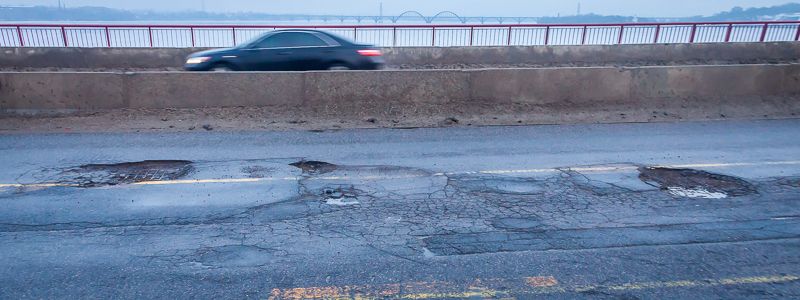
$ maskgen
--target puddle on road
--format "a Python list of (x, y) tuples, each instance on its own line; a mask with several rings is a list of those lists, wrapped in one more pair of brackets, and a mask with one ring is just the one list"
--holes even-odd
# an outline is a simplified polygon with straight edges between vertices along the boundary
[(493, 176), (477, 177), (463, 176), (451, 178), (457, 182), (459, 188), (480, 193), (484, 193), (510, 195), (534, 195), (541, 194), (547, 191), (547, 182), (533, 178), (511, 177), (503, 177)]
[(640, 173), (639, 178), (643, 181), (654, 186), (657, 186), (675, 196), (691, 198), (718, 199), (743, 196), (754, 194), (757, 192), (755, 187), (747, 181), (732, 176), (717, 174), (699, 170), (689, 169), (677, 169), (653, 167), (644, 167), (639, 169)]
[(359, 203), (358, 198), (359, 191), (352, 186), (348, 187), (344, 187), (328, 188), (324, 189), (323, 194), (324, 202), (329, 205), (340, 206), (345, 206), (361, 204)]
[(310, 195), (314, 197), (321, 197), (324, 202), (329, 202), (336, 205), (352, 205), (354, 201), (348, 201), (348, 199), (356, 199), (362, 204), (371, 199), (405, 194), (424, 193), (431, 193), (433, 189), (446, 183), (446, 178), (439, 176), (435, 176), (429, 171), (413, 168), (392, 166), (370, 165), (338, 165), (322, 162), (303, 161), (291, 165), (303, 169), (304, 176), (299, 181), (301, 188), (301, 194)]
[(92, 164), (84, 165), (62, 171), (58, 176), (56, 182), (63, 184), (68, 184), (86, 188), (91, 187), (96, 187), (129, 184), (140, 182), (174, 180), (179, 179), (187, 175), (192, 169), (192, 162), (180, 160), (147, 160), (149, 161), (119, 163), (113, 164)]
[(702, 188), (687, 189), (680, 187), (668, 187), (667, 190), (670, 194), (680, 197), (694, 198), (715, 199), (721, 199), (729, 197), (727, 194), (720, 192), (712, 192)]

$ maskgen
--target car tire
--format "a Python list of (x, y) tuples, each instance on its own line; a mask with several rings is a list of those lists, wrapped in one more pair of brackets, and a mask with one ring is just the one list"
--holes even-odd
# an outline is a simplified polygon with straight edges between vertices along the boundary
[(212, 66), (209, 71), (216, 72), (228, 72), (235, 71), (235, 70), (231, 65), (227, 64), (217, 64), (213, 66)]
[(349, 65), (341, 63), (334, 63), (328, 67), (328, 70), (333, 71), (343, 71), (352, 70), (352, 69)]

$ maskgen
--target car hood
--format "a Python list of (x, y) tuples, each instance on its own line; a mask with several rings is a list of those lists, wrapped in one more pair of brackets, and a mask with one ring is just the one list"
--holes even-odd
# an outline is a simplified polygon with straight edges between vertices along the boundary
[(213, 56), (218, 55), (223, 55), (229, 53), (234, 49), (232, 48), (226, 48), (222, 49), (215, 49), (197, 52), (192, 54), (188, 56), (190, 57)]

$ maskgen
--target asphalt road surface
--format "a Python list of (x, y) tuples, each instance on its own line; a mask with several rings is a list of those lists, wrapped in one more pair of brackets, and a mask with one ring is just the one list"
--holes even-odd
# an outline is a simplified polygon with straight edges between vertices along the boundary
[(0, 298), (275, 299), (475, 298), (708, 299), (800, 299), (800, 120), (681, 123), (414, 129), (347, 130), (326, 132), (230, 132), (2, 135), (0, 142)]

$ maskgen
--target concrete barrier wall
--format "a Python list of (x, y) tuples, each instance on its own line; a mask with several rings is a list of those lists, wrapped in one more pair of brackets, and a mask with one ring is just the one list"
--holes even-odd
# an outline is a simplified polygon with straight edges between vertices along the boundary
[[(404, 47), (383, 49), (390, 68), (430, 68), (437, 69), (471, 67), (516, 66), (522, 67), (535, 66), (591, 66), (614, 65), (664, 65), (695, 64), (800, 62), (800, 43), (790, 42), (771, 43), (727, 43), (687, 44), (633, 45), (544, 46), (522, 47)], [(110, 70), (180, 70), (187, 54), (204, 49), (144, 48), (0, 48), (0, 69), (9, 70), (44, 69)]]
[(182, 108), (251, 106), (268, 107), (278, 114), (310, 118), (344, 118), (425, 116), (430, 117), (464, 116), (519, 115), (542, 123), (629, 120), (645, 120), (664, 115), (703, 119), (724, 115), (728, 117), (795, 116), (800, 110), (800, 65), (728, 65), (724, 66), (701, 66), (614, 68), (610, 67), (459, 70), (381, 71), (267, 73), (187, 73), (183, 72), (123, 73), (0, 73), (0, 109), (7, 113), (35, 110), (87, 110), (133, 108)]
[(418, 48), (394, 48), (385, 50), (388, 61), (395, 67), (408, 68), (422, 67), (439, 68), (452, 68), (476, 66), (587, 66), (620, 65), (669, 65), (692, 64), (740, 64), (800, 61), (800, 43), (792, 42), (780, 42), (778, 43), (727, 43), (681, 44), (629, 45), (546, 46), (522, 47), (463, 47), (441, 48), (432, 47)]

